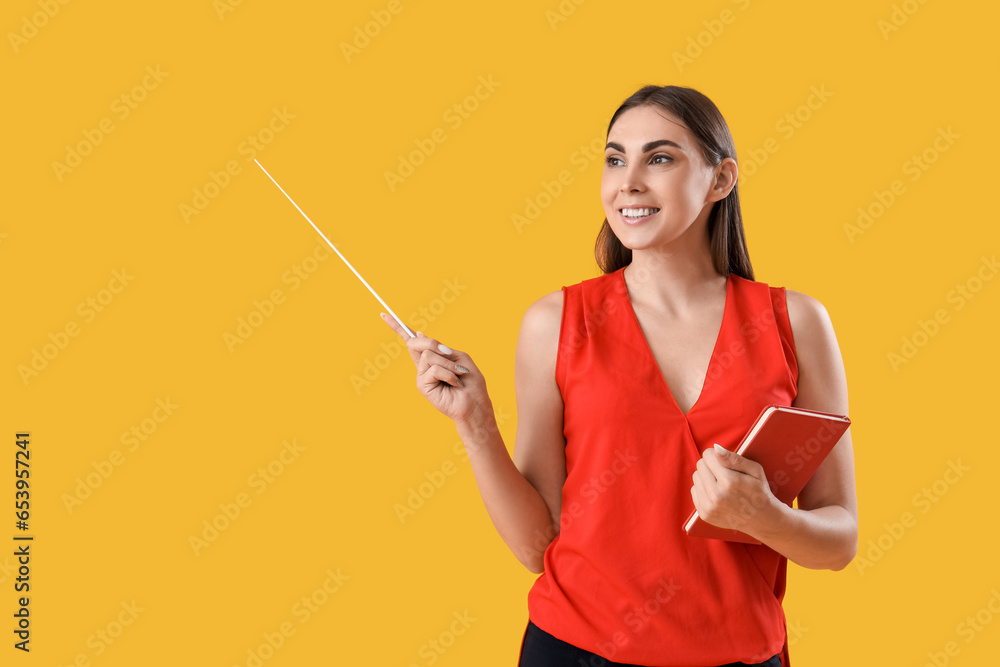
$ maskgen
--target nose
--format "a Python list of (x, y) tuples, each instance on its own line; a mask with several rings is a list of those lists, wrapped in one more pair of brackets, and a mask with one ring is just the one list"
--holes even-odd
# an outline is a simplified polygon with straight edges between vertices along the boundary
[(629, 166), (626, 170), (620, 188), (621, 193), (637, 192), (642, 190), (643, 186), (640, 174), (636, 172), (637, 167)]

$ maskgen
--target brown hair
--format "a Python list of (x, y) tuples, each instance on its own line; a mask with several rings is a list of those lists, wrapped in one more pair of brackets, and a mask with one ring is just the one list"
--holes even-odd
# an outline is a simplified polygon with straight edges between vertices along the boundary
[[(694, 89), (683, 87), (646, 85), (627, 98), (614, 113), (608, 125), (608, 133), (620, 115), (629, 109), (644, 105), (657, 105), (676, 117), (690, 130), (697, 140), (706, 163), (717, 166), (726, 156), (736, 161), (735, 146), (729, 129), (719, 110), (708, 97)], [(737, 183), (727, 196), (713, 205), (707, 224), (714, 267), (723, 277), (732, 272), (748, 280), (755, 280), (745, 241)], [(606, 275), (632, 263), (632, 250), (624, 246), (616, 236), (605, 217), (595, 245), (595, 256), (599, 266)]]

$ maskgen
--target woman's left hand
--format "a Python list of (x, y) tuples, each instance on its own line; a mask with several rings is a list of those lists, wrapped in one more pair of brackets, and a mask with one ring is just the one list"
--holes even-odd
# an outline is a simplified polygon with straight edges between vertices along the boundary
[(762, 467), (757, 463), (717, 445), (705, 450), (694, 471), (691, 492), (695, 507), (701, 519), (715, 526), (739, 530), (752, 536), (760, 522), (766, 520), (779, 501), (771, 491)]

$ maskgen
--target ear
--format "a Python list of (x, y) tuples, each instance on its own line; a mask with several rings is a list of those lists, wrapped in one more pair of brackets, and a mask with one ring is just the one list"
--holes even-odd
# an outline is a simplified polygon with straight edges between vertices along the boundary
[(734, 159), (726, 157), (714, 169), (713, 181), (712, 188), (709, 194), (709, 201), (719, 201), (726, 198), (735, 186), (738, 178), (738, 167)]

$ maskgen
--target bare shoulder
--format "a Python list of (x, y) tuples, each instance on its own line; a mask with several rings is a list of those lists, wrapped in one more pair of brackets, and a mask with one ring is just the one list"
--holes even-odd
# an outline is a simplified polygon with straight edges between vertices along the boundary
[(832, 333), (833, 326), (828, 312), (823, 304), (813, 297), (801, 292), (786, 288), (785, 290), (786, 306), (790, 324), (797, 345), (800, 340), (805, 343), (825, 334)]
[(826, 307), (817, 299), (804, 293), (785, 288), (786, 305), (794, 343), (799, 372), (799, 395), (795, 404), (802, 407), (846, 414), (847, 406), (845, 370), (832, 319)]
[(528, 306), (523, 316), (517, 346), (517, 355), (522, 364), (526, 363), (554, 371), (562, 318), (563, 300), (563, 290), (558, 290), (547, 294), (537, 299)]
[(543, 387), (547, 388), (548, 399), (554, 398), (558, 391), (555, 378), (555, 371), (562, 318), (563, 300), (563, 290), (558, 290), (542, 296), (528, 306), (523, 316), (517, 342), (515, 376), (522, 379), (522, 392), (534, 394)]
[(533, 333), (544, 333), (549, 337), (554, 334), (558, 337), (562, 317), (563, 299), (563, 290), (557, 290), (544, 295), (529, 305), (525, 312), (522, 325), (530, 327)]

